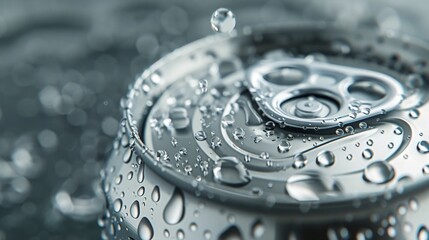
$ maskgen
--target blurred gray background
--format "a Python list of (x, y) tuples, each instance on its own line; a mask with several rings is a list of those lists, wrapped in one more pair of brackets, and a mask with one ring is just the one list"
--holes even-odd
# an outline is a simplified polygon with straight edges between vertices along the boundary
[(98, 174), (108, 154), (120, 120), (119, 102), (132, 80), (150, 64), (175, 49), (199, 38), (212, 34), (209, 21), (212, 13), (219, 7), (229, 8), (235, 13), (238, 29), (247, 26), (270, 24), (296, 24), (300, 22), (324, 21), (350, 28), (372, 27), (385, 32), (399, 32), (429, 40), (428, 19), (429, 2), (424, 0), (342, 1), (303, 0), (287, 1), (274, 0), (266, 1), (242, 0), (196, 0), (134, 1), (102, 0), (56, 1), (52, 0), (34, 1), (0, 0), (0, 240), (11, 239), (100, 239), (97, 217), (102, 210), (104, 201), (98, 186)]

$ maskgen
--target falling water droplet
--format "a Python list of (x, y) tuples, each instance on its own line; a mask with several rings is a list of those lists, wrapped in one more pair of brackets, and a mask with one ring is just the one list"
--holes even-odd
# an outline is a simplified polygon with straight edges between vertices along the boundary
[(155, 186), (152, 192), (151, 197), (154, 202), (158, 202), (160, 199), (160, 190), (158, 186)]
[(395, 173), (394, 169), (388, 162), (382, 161), (377, 161), (370, 164), (365, 168), (364, 172), (364, 176), (363, 176), (366, 181), (377, 184), (383, 184), (389, 181), (394, 177)]
[(335, 156), (333, 152), (329, 151), (323, 151), (319, 153), (316, 159), (316, 163), (320, 166), (323, 167), (327, 167), (332, 166), (335, 162)]
[(429, 142), (428, 142), (424, 140), (422, 141), (420, 141), (417, 145), (417, 149), (420, 153), (424, 153), (424, 154), (429, 152)]
[(136, 201), (134, 201), (130, 207), (130, 213), (133, 218), (137, 219), (140, 215), (140, 208), (139, 203), (136, 199)]
[(182, 192), (182, 191), (176, 188), (171, 198), (167, 204), (165, 208), (163, 214), (164, 221), (171, 225), (174, 225), (178, 223), (182, 220), (184, 216), (185, 208), (184, 196)]
[(138, 226), (138, 233), (139, 237), (143, 240), (151, 240), (153, 237), (154, 233), (152, 225), (149, 220), (145, 217), (140, 221), (140, 222)]
[(241, 186), (245, 185), (250, 182), (251, 178), (247, 170), (243, 164), (238, 160), (234, 157), (224, 157), (219, 159), (213, 169), (214, 179), (218, 182), (226, 185), (233, 186)]
[(219, 8), (212, 14), (211, 21), (211, 26), (214, 31), (219, 32), (231, 32), (235, 27), (236, 22), (235, 17), (233, 12), (225, 8)]

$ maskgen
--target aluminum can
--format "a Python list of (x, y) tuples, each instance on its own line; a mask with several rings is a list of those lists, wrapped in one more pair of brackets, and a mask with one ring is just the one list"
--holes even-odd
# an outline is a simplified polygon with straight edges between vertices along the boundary
[(103, 239), (208, 239), (220, 240), (253, 239), (275, 240), (324, 239), (429, 239), (429, 143), (428, 66), (429, 51), (426, 43), (392, 33), (381, 33), (367, 29), (343, 29), (339, 26), (315, 25), (268, 27), (257, 29), (245, 28), (232, 34), (211, 36), (185, 46), (164, 57), (138, 76), (121, 102), (123, 118), (111, 156), (101, 174), (108, 208), (100, 220)]

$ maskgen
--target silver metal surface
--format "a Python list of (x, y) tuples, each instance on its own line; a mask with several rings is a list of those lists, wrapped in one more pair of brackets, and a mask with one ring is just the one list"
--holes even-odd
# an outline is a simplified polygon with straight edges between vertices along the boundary
[(247, 29), (232, 36), (220, 35), (203, 39), (180, 49), (160, 60), (138, 77), (121, 103), (124, 110), (124, 116), (111, 158), (102, 174), (108, 207), (103, 237), (107, 239), (415, 239), (425, 239), (429, 220), (426, 215), (429, 191), (426, 175), (429, 171), (426, 155), (429, 151), (427, 123), (428, 116), (426, 66), (420, 66), (429, 53), (425, 45), (393, 36), (379, 35), (367, 30), (351, 32), (340, 28), (321, 26), (301, 26), (267, 29), (262, 31)]

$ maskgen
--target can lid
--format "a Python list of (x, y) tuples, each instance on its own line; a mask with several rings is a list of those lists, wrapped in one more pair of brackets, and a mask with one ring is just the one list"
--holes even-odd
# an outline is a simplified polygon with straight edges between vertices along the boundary
[[(429, 144), (425, 139), (428, 108), (426, 98), (428, 89), (421, 69), (417, 70), (416, 61), (429, 52), (426, 47), (408, 42), (406, 46), (400, 38), (388, 37), (382, 41), (370, 31), (353, 32), (322, 26), (311, 26), (247, 32), (236, 36), (216, 36), (201, 40), (180, 49), (160, 60), (138, 77), (122, 104), (124, 108), (125, 127), (132, 138), (130, 145), (146, 164), (167, 180), (180, 187), (210, 198), (266, 208), (285, 208), (296, 209), (297, 204), (355, 204), (357, 200), (364, 202), (379, 197), (385, 199), (405, 191), (404, 188), (423, 179), (426, 163), (423, 155), (429, 152)], [(392, 59), (390, 52), (400, 53), (401, 57)]]

